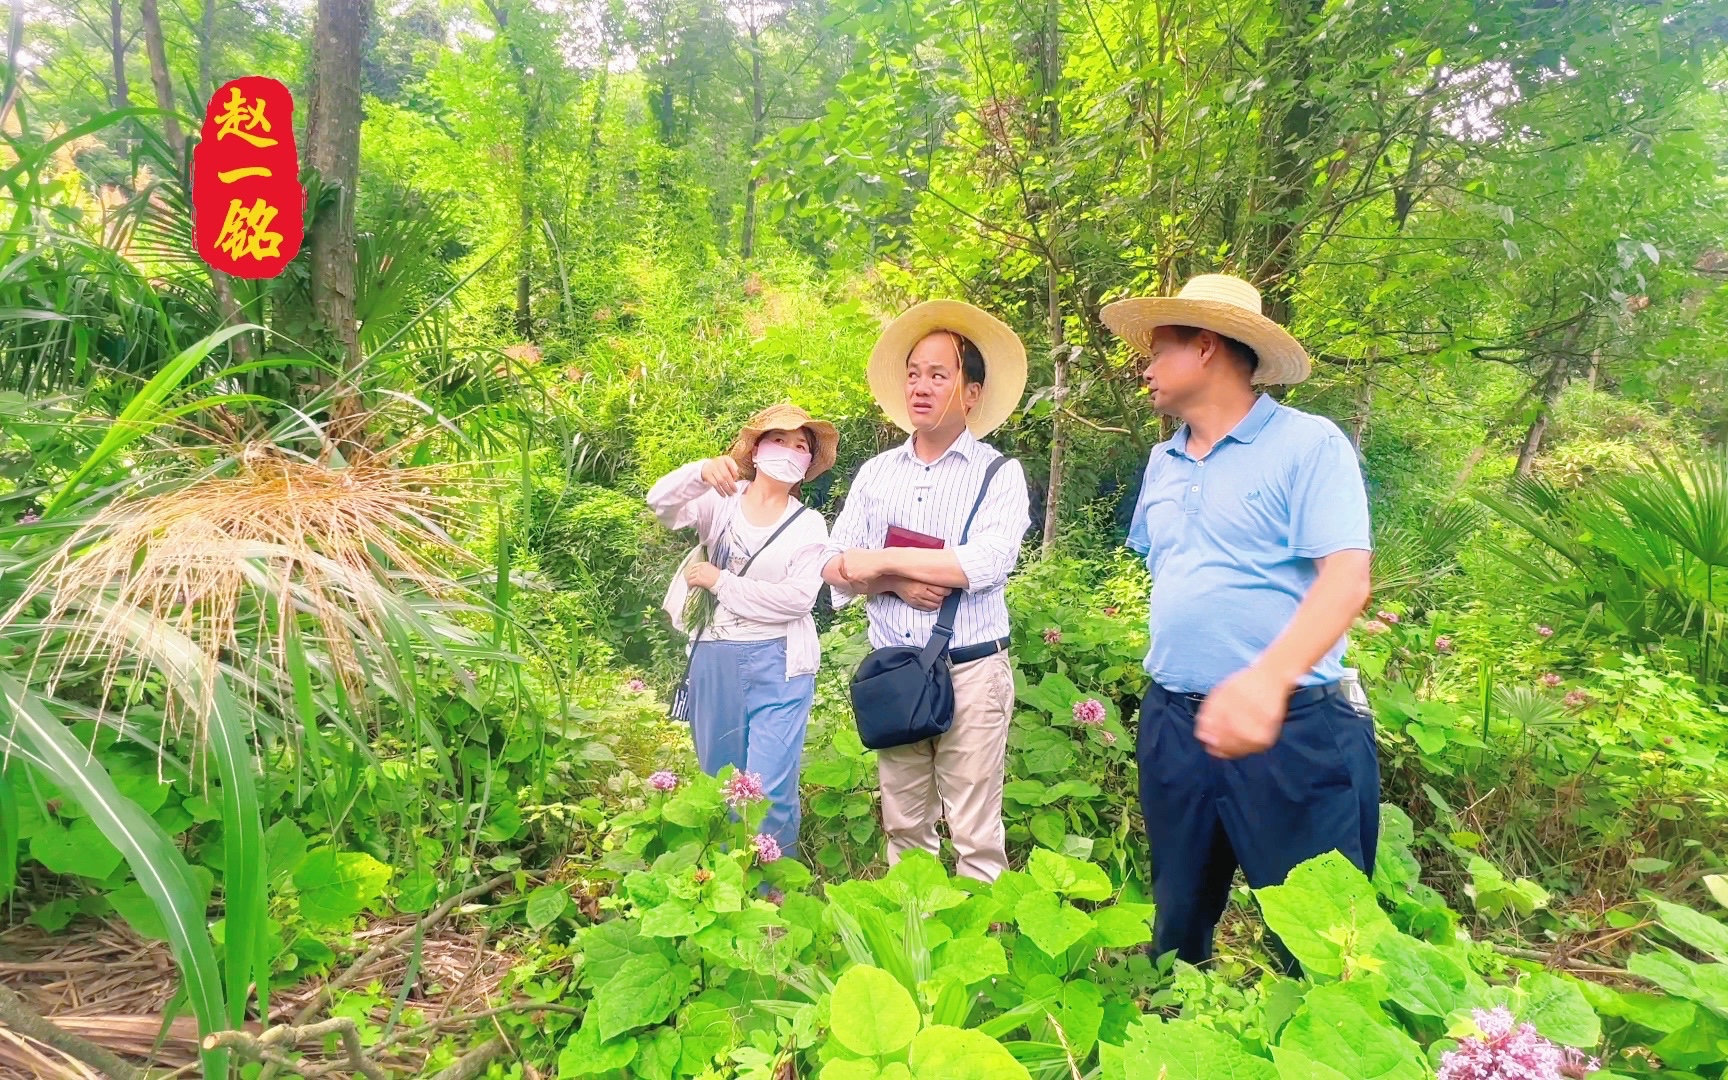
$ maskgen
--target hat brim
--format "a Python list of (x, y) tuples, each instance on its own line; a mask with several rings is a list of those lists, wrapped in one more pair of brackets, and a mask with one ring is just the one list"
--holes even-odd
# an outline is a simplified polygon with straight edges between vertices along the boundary
[(1190, 326), (1206, 329), (1242, 342), (1254, 350), (1259, 362), (1251, 380), (1254, 384), (1291, 385), (1304, 381), (1311, 373), (1311, 360), (1301, 344), (1281, 326), (1270, 319), (1236, 305), (1217, 301), (1161, 297), (1127, 299), (1104, 306), (1100, 318), (1109, 329), (1141, 352), (1150, 355), (1153, 331), (1160, 326)]
[(789, 415), (784, 417), (770, 417), (763, 423), (746, 425), (740, 432), (729, 453), (739, 463), (741, 476), (746, 479), (754, 479), (756, 470), (753, 461), (754, 452), (759, 439), (768, 432), (808, 430), (816, 442), (812, 449), (812, 462), (803, 479), (807, 482), (830, 470), (837, 460), (838, 430), (832, 423), (812, 418)]
[(951, 299), (924, 302), (905, 311), (884, 329), (869, 358), (868, 380), (874, 398), (887, 417), (906, 433), (914, 431), (905, 400), (906, 364), (913, 347), (931, 332), (950, 331), (968, 338), (977, 346), (985, 361), (986, 376), (978, 402), (968, 416), (968, 427), (974, 436), (983, 436), (1002, 426), (1019, 407), (1027, 377), (1026, 349), (1017, 334), (1005, 323), (973, 305)]

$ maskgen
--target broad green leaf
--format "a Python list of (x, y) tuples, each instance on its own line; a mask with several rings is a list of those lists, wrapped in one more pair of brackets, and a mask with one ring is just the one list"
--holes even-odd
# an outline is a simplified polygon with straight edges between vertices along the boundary
[(1352, 1080), (1349, 1076), (1292, 1048), (1284, 1046), (1274, 1046), (1271, 1051), (1279, 1080)]
[(1151, 923), (1154, 913), (1154, 905), (1119, 902), (1108, 907), (1100, 909), (1092, 913), (1098, 940), (1104, 947), (1122, 949), (1133, 948), (1153, 940)]
[(1113, 889), (1108, 878), (1098, 866), (1062, 855), (1042, 848), (1037, 848), (1032, 851), (1028, 866), (1028, 872), (1036, 882), (1045, 888), (1068, 898), (1095, 901), (1105, 901), (1112, 895)]
[(829, 1007), (834, 1037), (845, 1048), (860, 1056), (877, 1057), (895, 1053), (905, 1048), (917, 1033), (920, 1023), (918, 1006), (904, 986), (885, 970), (865, 965), (858, 965), (846, 970), (836, 983)]
[(591, 1015), (584, 1017), (582, 1025), (567, 1041), (558, 1058), (558, 1073), (561, 1078), (601, 1074), (624, 1068), (636, 1057), (638, 1044), (634, 1036), (603, 1043), (598, 1034), (598, 1025)]
[(304, 857), (308, 847), (306, 835), (290, 817), (281, 817), (276, 820), (265, 833), (265, 846), (267, 873), (272, 881), (279, 880), (292, 872)]
[(835, 1059), (827, 1063), (819, 1074), (819, 1080), (878, 1080), (880, 1074), (876, 1063), (870, 1059)]
[(1667, 1066), (1674, 1069), (1694, 1069), (1728, 1060), (1728, 1019), (1707, 1011), (1700, 1011), (1695, 1022), (1670, 1033), (1649, 1049)]
[(1064, 984), (1059, 997), (1059, 1010), (1056, 1018), (1061, 1027), (1068, 1046), (1077, 1060), (1085, 1061), (1096, 1042), (1104, 1016), (1102, 992), (1095, 983), (1088, 981), (1076, 981)]
[(1702, 880), (1705, 886), (1717, 903), (1723, 907), (1728, 909), (1728, 875), (1713, 874), (1705, 876)]
[(663, 1021), (677, 1008), (690, 988), (693, 976), (689, 968), (673, 963), (657, 952), (632, 956), (626, 960), (596, 993), (593, 1007), (597, 1013), (601, 1040), (609, 1041), (628, 1031)]
[(1689, 945), (1724, 963), (1728, 963), (1728, 925), (1685, 907), (1657, 899), (1652, 899), (1663, 927)]
[(1420, 1046), (1389, 1020), (1379, 1007), (1375, 990), (1364, 980), (1316, 986), (1305, 995), (1303, 1006), (1281, 1033), (1277, 1045), (1297, 1051), (1356, 1080), (1424, 1080), (1431, 1075)]
[(724, 799), (717, 784), (704, 778), (687, 784), (668, 800), (663, 809), (663, 815), (668, 822), (690, 828), (701, 827), (721, 816), (725, 809)]
[(1375, 946), (1371, 956), (1380, 962), (1378, 972), (1387, 981), (1391, 999), (1411, 1014), (1442, 1019), (1468, 1003), (1470, 978), (1466, 969), (1448, 954), (1434, 945), (1400, 934), (1383, 937)]
[(638, 1053), (631, 1072), (640, 1080), (672, 1080), (677, 1071), (681, 1057), (682, 1041), (678, 1032), (671, 1027), (663, 1026), (652, 1030), (638, 1039)]
[(926, 852), (916, 849), (903, 855), (880, 883), (882, 894), (903, 907), (914, 907), (925, 913), (947, 910), (965, 902), (967, 894), (955, 888), (940, 862)]
[(1047, 891), (1040, 890), (1028, 893), (1021, 898), (1015, 909), (1015, 920), (1022, 933), (1029, 937), (1045, 954), (1057, 958), (1092, 930), (1094, 925), (1091, 917)]
[(641, 935), (639, 920), (613, 920), (594, 925), (581, 933), (581, 944), (586, 957), (586, 969), (600, 974), (596, 980), (601, 982), (633, 956), (644, 954), (662, 954), (663, 945), (658, 940)]
[(979, 1031), (945, 1026), (932, 1026), (918, 1033), (912, 1041), (907, 1064), (913, 1080), (1031, 1080), (1029, 1072), (1000, 1043)]
[(569, 907), (570, 901), (567, 889), (558, 885), (546, 885), (535, 889), (527, 898), (525, 909), (525, 916), (530, 928), (536, 931), (542, 930), (556, 921)]
[(1146, 1016), (1128, 1029), (1128, 1038), (1123, 1050), (1123, 1073), (1125, 1080), (1278, 1080), (1278, 1073), (1272, 1062), (1249, 1053), (1236, 1038), (1194, 1022), (1184, 1020), (1164, 1021), (1153, 1016)]
[(63, 824), (53, 819), (46, 820), (29, 839), (30, 855), (53, 873), (103, 880), (113, 874), (124, 859), (120, 850), (107, 840), (100, 829), (91, 819), (82, 817)]
[(1656, 1032), (1665, 1034), (1684, 1028), (1693, 1023), (1699, 1007), (1693, 1002), (1663, 994), (1640, 992), (1617, 991), (1611, 988), (1587, 985), (1586, 994), (1600, 1015), (1618, 1017)]
[(1343, 973), (1346, 944), (1353, 955), (1368, 955), (1381, 939), (1397, 932), (1378, 905), (1374, 889), (1366, 876), (1336, 850), (1302, 863), (1290, 872), (1284, 884), (1254, 890), (1266, 923), (1309, 973), (1337, 978)]
[(1521, 999), (1513, 1010), (1517, 1019), (1531, 1024), (1543, 1036), (1558, 1044), (1588, 1049), (1597, 1046), (1601, 1040), (1601, 1028), (1599, 1018), (1577, 986), (1566, 978), (1545, 971), (1526, 974), (1517, 984)]
[(999, 939), (992, 937), (968, 937), (950, 939), (937, 947), (933, 954), (933, 970), (936, 975), (950, 975), (967, 986), (994, 976), (1006, 975), (1009, 970), (1006, 955)]
[(1636, 953), (1628, 960), (1627, 969), (1630, 973), (1649, 980), (1671, 994), (1705, 1005), (1724, 1015), (1728, 1015), (1728, 965), (1718, 964), (1698, 965), (1669, 949), (1654, 953)]
[(713, 913), (708, 913), (706, 919), (699, 919), (696, 910), (684, 901), (672, 900), (654, 907), (645, 913), (640, 922), (641, 932), (644, 937), (671, 938), (684, 937), (694, 934), (713, 920)]
[(731, 1049), (738, 1040), (735, 1003), (720, 992), (709, 990), (699, 995), (685, 1006), (678, 1018), (677, 1026), (681, 1039), (679, 1071), (685, 1075), (697, 1075), (703, 1073), (717, 1056)]
[(309, 851), (294, 872), (293, 881), (298, 890), (301, 915), (313, 926), (319, 928), (341, 928), (368, 904), (379, 897), (390, 876), (390, 868), (365, 852), (339, 851), (330, 846)]

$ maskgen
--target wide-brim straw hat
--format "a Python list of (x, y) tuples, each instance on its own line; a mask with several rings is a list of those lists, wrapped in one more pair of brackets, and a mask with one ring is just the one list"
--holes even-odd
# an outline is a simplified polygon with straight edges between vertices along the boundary
[(998, 429), (1019, 407), (1027, 376), (1025, 348), (1017, 334), (999, 319), (970, 304), (952, 299), (923, 302), (903, 312), (884, 329), (869, 358), (868, 380), (874, 398), (887, 417), (908, 434), (914, 430), (905, 401), (907, 361), (914, 346), (931, 332), (948, 331), (972, 340), (984, 358), (986, 373), (980, 398), (968, 417), (968, 428), (977, 437)]
[(1132, 298), (1105, 305), (1100, 316), (1107, 327), (1143, 353), (1150, 354), (1154, 329), (1163, 326), (1190, 326), (1209, 330), (1249, 345), (1260, 361), (1251, 379), (1254, 384), (1289, 385), (1304, 381), (1311, 372), (1310, 358), (1299, 342), (1277, 323), (1264, 315), (1260, 291), (1247, 281), (1231, 275), (1211, 274), (1192, 277), (1175, 297)]
[(811, 448), (812, 462), (804, 477), (807, 482), (832, 468), (837, 458), (838, 432), (833, 424), (815, 419), (803, 409), (789, 403), (780, 403), (761, 410), (744, 425), (728, 454), (739, 464), (742, 477), (753, 480), (756, 472), (753, 457), (757, 443), (764, 434), (776, 431), (795, 431), (803, 428), (809, 432), (814, 444)]

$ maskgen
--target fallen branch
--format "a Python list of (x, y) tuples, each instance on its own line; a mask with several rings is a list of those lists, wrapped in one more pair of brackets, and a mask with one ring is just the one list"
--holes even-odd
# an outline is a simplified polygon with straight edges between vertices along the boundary
[(543, 1012), (579, 1016), (586, 1010), (571, 1006), (524, 1000), (476, 1012), (441, 1017), (410, 1029), (401, 1030), (383, 1039), (372, 1048), (373, 1054), (378, 1054), (392, 1046), (449, 1027), (459, 1027), (506, 1014)]
[(492, 1062), (506, 1054), (509, 1048), (503, 1039), (492, 1039), (464, 1055), (451, 1065), (434, 1076), (432, 1080), (472, 1080), (482, 1074)]
[(284, 1046), (293, 1047), (306, 1040), (319, 1039), (332, 1034), (339, 1034), (347, 1058), (346, 1065), (370, 1080), (389, 1080), (388, 1072), (367, 1056), (354, 1021), (346, 1016), (302, 1026), (280, 1025), (256, 1035), (249, 1032), (230, 1030), (213, 1033), (204, 1039), (202, 1045), (205, 1051), (228, 1047), (251, 1059), (267, 1061), (271, 1065), (288, 1068), (304, 1076), (315, 1077), (334, 1072), (337, 1066), (317, 1066), (292, 1060), (277, 1048)]
[(459, 906), (495, 890), (516, 877), (515, 873), (505, 873), (448, 898), (416, 923), (391, 936), (366, 951), (338, 977), (328, 981), (308, 1001), (290, 1022), (295, 1026), (304, 1025), (325, 1006), (336, 991), (346, 988), (359, 980), (372, 962), (410, 938), (417, 932), (423, 933), (440, 922)]
[(1493, 945), (1495, 951), (1507, 957), (1538, 962), (1552, 968), (1559, 968), (1578, 974), (1626, 977), (1629, 973), (1619, 968), (1584, 963), (1552, 952), (1501, 945)]
[[(303, 1028), (327, 1004), (335, 992), (348, 987), (362, 978), (370, 964), (416, 934), (423, 935), (461, 905), (489, 893), (515, 879), (515, 873), (504, 873), (446, 899), (420, 920), (367, 950), (340, 975), (326, 982), (306, 1003), (292, 1019), (291, 1024), (266, 1030), (265, 1036), (276, 1030)], [(283, 1063), (271, 1060), (260, 1073), (259, 1080), (272, 1080)]]
[(0, 985), (0, 1021), (15, 1032), (51, 1047), (99, 1071), (114, 1080), (145, 1080), (146, 1072), (130, 1064), (106, 1048), (62, 1029), (38, 1013), (24, 998), (8, 987)]

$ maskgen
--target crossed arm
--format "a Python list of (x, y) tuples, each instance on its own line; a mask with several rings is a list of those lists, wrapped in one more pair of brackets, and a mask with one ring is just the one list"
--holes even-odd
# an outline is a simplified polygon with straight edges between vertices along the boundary
[(893, 593), (915, 608), (934, 611), (953, 589), (974, 590), (1002, 585), (1017, 560), (1021, 541), (1030, 521), (1024, 473), (1012, 462), (998, 476), (977, 514), (966, 544), (940, 549), (876, 547), (887, 525), (872, 520), (863, 499), (849, 499), (836, 522), (830, 550), (840, 549), (824, 566), (823, 579), (840, 594), (861, 595)]

